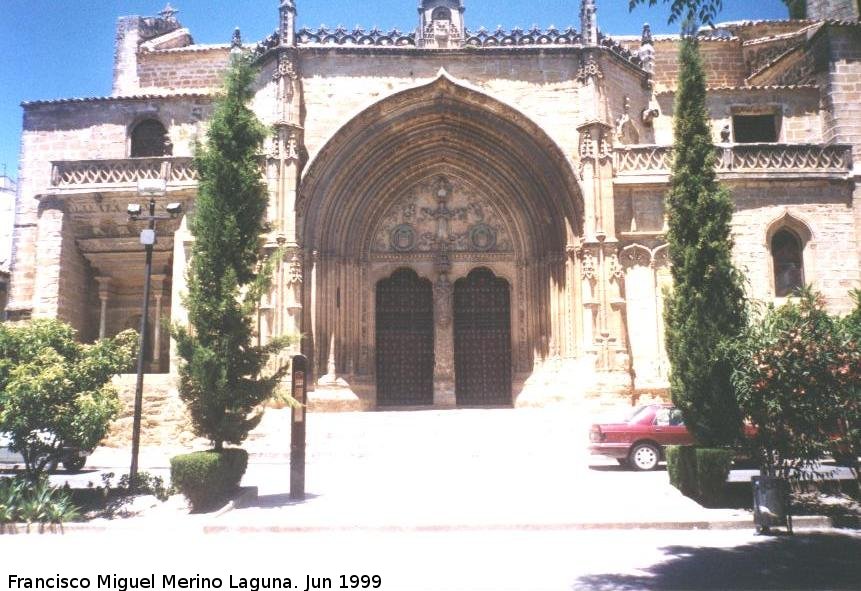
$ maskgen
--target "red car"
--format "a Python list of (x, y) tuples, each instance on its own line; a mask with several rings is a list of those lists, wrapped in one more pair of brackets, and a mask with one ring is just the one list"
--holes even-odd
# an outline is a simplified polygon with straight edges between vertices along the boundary
[(663, 458), (664, 452), (663, 448), (667, 445), (692, 445), (694, 441), (684, 424), (681, 411), (670, 404), (657, 403), (638, 407), (626, 421), (619, 423), (593, 424), (590, 430), (590, 450), (592, 454), (613, 457), (623, 466), (630, 466), (638, 470), (654, 470)]

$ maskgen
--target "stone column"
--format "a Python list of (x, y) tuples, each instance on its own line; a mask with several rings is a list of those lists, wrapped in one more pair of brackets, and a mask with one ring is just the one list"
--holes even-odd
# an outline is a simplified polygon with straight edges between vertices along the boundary
[(152, 363), (156, 372), (160, 370), (162, 321), (162, 301), (164, 293), (164, 284), (167, 277), (159, 274), (151, 276), (153, 296), (155, 300), (153, 328), (152, 327), (153, 337), (153, 346)]
[(435, 330), (434, 328), (435, 348), (434, 383), (433, 404), (437, 407), (456, 407), (456, 400), (454, 376), (454, 342), (453, 319), (453, 287), (450, 281), (447, 270), (439, 272), (438, 278), (433, 287)]
[(95, 277), (99, 287), (98, 293), (100, 301), (99, 339), (106, 338), (107, 307), (111, 292), (110, 293), (111, 283), (111, 277)]
[[(188, 219), (184, 216), (178, 229), (174, 234), (174, 243), (171, 282), (170, 319), (171, 323), (188, 324), (188, 312), (183, 302), (183, 298), (187, 291), (187, 280), (186, 271), (190, 260), (192, 247), (194, 238), (188, 228)], [(175, 374), (177, 359), (176, 342), (171, 338), (170, 345), (170, 365), (171, 369)]]

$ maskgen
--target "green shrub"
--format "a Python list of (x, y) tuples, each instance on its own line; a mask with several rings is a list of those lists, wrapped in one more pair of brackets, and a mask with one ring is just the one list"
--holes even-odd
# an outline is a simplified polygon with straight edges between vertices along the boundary
[(242, 477), (247, 467), (248, 455), (245, 450), (237, 448), (228, 448), (220, 451), (215, 450), (198, 452), (176, 456), (171, 459), (171, 477), (173, 486), (188, 498), (194, 511), (202, 511), (211, 510), (237, 490)]
[(121, 495), (127, 496), (138, 495), (153, 495), (160, 501), (165, 502), (174, 492), (172, 486), (166, 486), (163, 478), (144, 471), (137, 474), (135, 481), (136, 486), (134, 490), (129, 487), (130, 479), (128, 474), (123, 474), (120, 478), (118, 483), (117, 492)]
[(733, 460), (734, 452), (728, 449), (706, 448), (695, 448), (695, 455), (696, 487), (698, 499), (706, 505), (712, 505), (718, 503), (724, 496), (725, 485)]
[(735, 356), (733, 382), (740, 406), (756, 430), (750, 441), (764, 474), (786, 478), (800, 476), (803, 466), (815, 463), (831, 450), (838, 425), (852, 425), (852, 415), (859, 416), (861, 381), (861, 348), (856, 338), (851, 337), (851, 321), (842, 321), (828, 314), (823, 296), (806, 287), (780, 307), (769, 306), (748, 328), (732, 349)]
[(0, 525), (19, 522), (56, 524), (74, 520), (79, 516), (78, 510), (71, 501), (70, 495), (65, 490), (51, 486), (46, 478), (41, 478), (34, 482), (24, 478), (0, 479)]
[(107, 433), (111, 422), (118, 416), (121, 406), (112, 377), (130, 368), (137, 340), (135, 331), (125, 331), (110, 339), (102, 339), (91, 345), (79, 343), (76, 331), (69, 325), (54, 319), (39, 319), (23, 324), (0, 323), (0, 430), (10, 434), (12, 450), (22, 452), (27, 476), (35, 482), (48, 466), (61, 459), (63, 444), (86, 450), (94, 449)]
[(697, 491), (697, 479), (696, 448), (693, 446), (666, 446), (666, 452), (667, 468), (671, 484), (681, 491), (685, 496), (694, 497)]

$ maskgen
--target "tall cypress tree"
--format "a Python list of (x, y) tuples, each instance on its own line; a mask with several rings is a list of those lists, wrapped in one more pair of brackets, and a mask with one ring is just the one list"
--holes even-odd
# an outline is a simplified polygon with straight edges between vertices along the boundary
[(285, 346), (283, 340), (276, 340), (263, 347), (254, 345), (253, 313), (263, 292), (270, 286), (271, 266), (263, 253), (261, 240), (268, 201), (266, 188), (262, 180), (258, 154), (267, 132), (248, 105), (253, 95), (250, 88), (256, 73), (246, 60), (237, 58), (228, 73), (222, 95), (216, 101), (205, 144), (198, 147), (195, 162), (200, 185), (189, 227), (195, 238), (188, 273), (187, 305), (190, 328), (174, 327), (178, 353), (184, 361), (179, 368), (179, 395), (188, 406), (195, 433), (211, 440), (216, 450), (221, 450), (224, 443), (240, 444), (261, 419), (260, 404), (270, 397), (286, 371), (286, 366), (263, 378), (261, 373), (270, 356)]
[(741, 277), (731, 260), (732, 241), (730, 235), (730, 226), (733, 209), (730, 196), (717, 182), (715, 171), (716, 158), (706, 106), (706, 82), (695, 35), (689, 32), (683, 36), (680, 52), (680, 71), (674, 109), (674, 157), (670, 189), (666, 201), (669, 223), (668, 244), (674, 286), (666, 305), (666, 341), (671, 370), (670, 384), (673, 402), (682, 410), (687, 425), (699, 444), (709, 446), (728, 444), (736, 440), (740, 432), (741, 416), (730, 382), (730, 366), (722, 344), (739, 334), (746, 323), (746, 306)]

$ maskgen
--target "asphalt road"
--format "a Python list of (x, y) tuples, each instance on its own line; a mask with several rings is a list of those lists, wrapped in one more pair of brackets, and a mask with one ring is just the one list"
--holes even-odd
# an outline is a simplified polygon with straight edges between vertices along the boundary
[(89, 576), (95, 586), (98, 574), (125, 577), (154, 577), (157, 589), (165, 588), (163, 576), (221, 578), (223, 590), (245, 579), (268, 577), (289, 578), (293, 589), (306, 590), (308, 580), (340, 589), (340, 576), (345, 574), (348, 589), (351, 575), (379, 576), (381, 591), (440, 590), (496, 591), (688, 589), (695, 590), (770, 589), (858, 589), (861, 576), (861, 535), (841, 532), (810, 532), (790, 537), (757, 537), (742, 531), (488, 531), (432, 533), (411, 532), (395, 533), (361, 532), (269, 534), (182, 535), (169, 529), (105, 534), (68, 534), (64, 536), (0, 536), (0, 589), (10, 589), (9, 576)]

